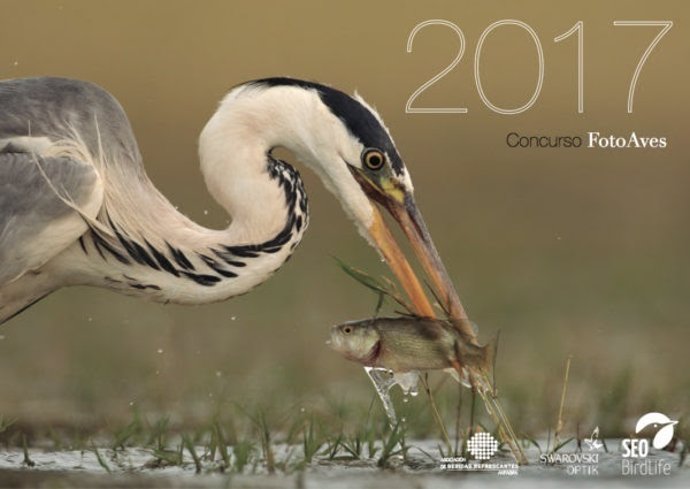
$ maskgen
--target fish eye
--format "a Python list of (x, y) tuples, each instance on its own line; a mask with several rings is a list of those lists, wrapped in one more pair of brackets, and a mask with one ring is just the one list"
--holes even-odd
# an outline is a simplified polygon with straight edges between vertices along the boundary
[(379, 150), (375, 148), (368, 148), (363, 151), (361, 158), (363, 163), (368, 169), (376, 171), (382, 168), (385, 162), (385, 155)]
[(348, 334), (352, 333), (352, 327), (348, 326), (347, 326), (343, 328), (343, 332), (346, 334)]

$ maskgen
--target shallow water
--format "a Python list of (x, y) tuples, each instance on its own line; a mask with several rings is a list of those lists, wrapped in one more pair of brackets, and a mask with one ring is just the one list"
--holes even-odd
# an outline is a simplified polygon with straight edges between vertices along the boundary
[[(567, 443), (557, 454), (573, 462), (541, 464), (539, 450), (533, 446), (525, 449), (531, 464), (517, 468), (517, 475), (499, 475), (496, 470), (488, 470), (493, 465), (510, 466), (512, 459), (506, 454), (495, 454), (487, 463), (477, 464), (473, 472), (443, 469), (437, 440), (414, 440), (408, 443), (410, 447), (407, 462), (393, 461), (389, 470), (380, 470), (375, 459), (355, 460), (340, 451), (331, 459), (324, 455), (315, 456), (304, 472), (294, 471), (288, 474), (269, 475), (264, 463), (249, 464), (241, 474), (223, 474), (219, 472), (220, 460), (204, 460), (202, 473), (196, 476), (194, 462), (186, 451), (182, 465), (172, 467), (150, 468), (154, 453), (150, 449), (131, 448), (115, 453), (109, 449), (98, 449), (111, 474), (99, 462), (94, 451), (30, 451), (30, 457), (35, 465), (29, 468), (23, 463), (24, 455), (21, 449), (0, 449), (0, 487), (21, 487), (53, 485), (105, 487), (135, 487), (139, 486), (168, 487), (324, 487), (329, 488), (352, 487), (395, 487), (399, 489), (410, 487), (455, 488), (461, 479), (464, 487), (487, 486), (534, 487), (542, 482), (552, 484), (557, 478), (559, 487), (582, 482), (604, 482), (611, 487), (626, 487), (630, 485), (664, 487), (690, 487), (690, 464), (686, 461), (683, 467), (679, 467), (680, 454), (653, 450), (647, 459), (650, 465), (670, 464), (671, 475), (628, 477), (621, 475), (620, 440), (606, 440), (609, 451), (597, 450), (597, 463), (575, 463), (576, 457), (592, 453), (585, 447), (579, 452), (575, 442)], [(277, 463), (288, 460), (297, 461), (301, 456), (301, 446), (275, 445), (274, 450)], [(204, 453), (203, 447), (197, 447), (198, 454)]]

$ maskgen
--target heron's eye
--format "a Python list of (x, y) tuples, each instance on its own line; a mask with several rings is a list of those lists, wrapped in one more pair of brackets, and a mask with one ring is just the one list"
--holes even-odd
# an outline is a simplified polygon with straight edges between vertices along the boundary
[(365, 149), (362, 155), (362, 160), (364, 164), (368, 169), (373, 170), (378, 170), (384, 166), (385, 160), (385, 156), (381, 151), (377, 149)]
[(343, 328), (343, 332), (346, 334), (350, 334), (352, 332), (352, 328), (349, 326), (347, 326)]

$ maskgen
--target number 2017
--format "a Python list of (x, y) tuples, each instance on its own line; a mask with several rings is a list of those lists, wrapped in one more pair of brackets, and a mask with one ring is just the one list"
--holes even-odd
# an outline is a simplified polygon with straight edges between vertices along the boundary
[[(492, 23), (483, 31), (477, 43), (474, 59), (474, 80), (479, 95), (485, 105), (494, 112), (512, 115), (525, 112), (535, 104), (541, 92), (544, 76), (544, 55), (541, 43), (537, 34), (531, 26), (519, 20), (511, 19), (504, 19)], [(496, 29), (507, 24), (523, 28), (534, 41), (538, 57), (538, 75), (536, 87), (530, 99), (523, 105), (513, 108), (500, 107), (491, 102), (484, 91), (480, 74), (481, 55), (485, 39)], [(421, 94), (446, 75), (460, 63), (465, 51), (466, 43), (463, 31), (455, 24), (447, 20), (439, 19), (432, 19), (417, 24), (410, 33), (407, 42), (407, 53), (411, 53), (415, 36), (424, 28), (434, 25), (446, 26), (456, 33), (460, 42), (458, 53), (449, 65), (416, 89), (409, 98), (406, 105), (405, 113), (467, 113), (468, 109), (464, 107), (416, 107), (412, 104)], [(661, 39), (673, 26), (673, 21), (637, 21), (615, 20), (613, 26), (654, 27), (662, 28), (649, 44), (639, 60), (631, 79), (629, 86), (627, 104), (627, 112), (632, 114), (636, 85), (643, 67), (648, 58)], [(577, 38), (577, 75), (578, 113), (584, 113), (584, 22), (578, 21), (570, 29), (554, 38), (554, 42), (560, 42), (575, 34)]]

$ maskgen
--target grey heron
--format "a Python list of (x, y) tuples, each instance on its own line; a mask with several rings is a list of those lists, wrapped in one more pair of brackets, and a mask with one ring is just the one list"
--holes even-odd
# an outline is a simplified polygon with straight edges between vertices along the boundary
[(273, 149), (283, 147), (316, 173), (337, 198), (364, 238), (377, 248), (410, 297), (420, 315), (434, 315), (418, 279), (383, 220), (379, 208), (385, 209), (398, 221), (440, 297), (458, 317), (465, 314), (416, 205), (411, 178), (379, 114), (358, 95), (351, 96), (325, 85), (291, 78), (270, 78), (246, 82), (229, 90), (202, 131), (199, 141), (200, 166), (209, 192), (233, 219), (223, 230), (206, 229), (184, 216), (157, 190), (147, 176), (128, 118), (117, 100), (105, 90), (89, 82), (50, 77), (0, 81), (0, 324), (56, 289), (73, 285), (99, 286), (165, 303), (202, 304), (244, 294), (270, 277), (290, 257), (308, 225), (307, 197), (297, 170), (274, 156)]

